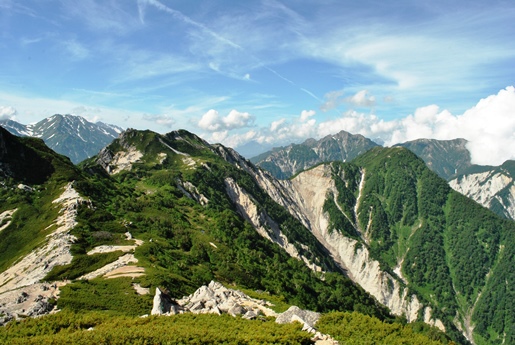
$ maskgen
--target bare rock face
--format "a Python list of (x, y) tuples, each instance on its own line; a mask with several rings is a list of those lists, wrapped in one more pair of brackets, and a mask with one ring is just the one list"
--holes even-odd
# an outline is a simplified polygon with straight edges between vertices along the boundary
[(455, 190), (477, 202), (487, 208), (500, 215), (509, 219), (515, 220), (515, 181), (510, 166), (513, 166), (513, 161), (507, 161), (500, 167), (493, 167), (486, 171), (461, 175), (449, 181), (449, 185)]
[(151, 315), (176, 314), (177, 305), (173, 302), (169, 296), (164, 293), (157, 287), (153, 302), (153, 307), (151, 313)]
[(277, 317), (276, 322), (280, 324), (290, 323), (295, 321), (299, 321), (303, 324), (305, 329), (312, 329), (315, 325), (319, 318), (320, 318), (321, 314), (313, 311), (303, 310), (296, 306), (291, 306), (288, 310), (281, 314)]

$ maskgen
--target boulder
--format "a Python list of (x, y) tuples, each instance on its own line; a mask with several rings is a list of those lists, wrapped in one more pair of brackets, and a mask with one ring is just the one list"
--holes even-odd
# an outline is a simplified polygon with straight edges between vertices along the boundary
[(151, 312), (151, 316), (152, 315), (174, 314), (178, 313), (178, 308), (174, 304), (170, 297), (166, 294), (162, 292), (159, 288), (156, 288), (156, 292), (153, 301), (153, 307)]
[(315, 323), (317, 322), (321, 315), (316, 312), (305, 310), (303, 310), (296, 306), (291, 306), (288, 310), (281, 314), (276, 318), (276, 322), (280, 324), (290, 323), (295, 321), (299, 321), (304, 325), (306, 329), (310, 328), (314, 328)]

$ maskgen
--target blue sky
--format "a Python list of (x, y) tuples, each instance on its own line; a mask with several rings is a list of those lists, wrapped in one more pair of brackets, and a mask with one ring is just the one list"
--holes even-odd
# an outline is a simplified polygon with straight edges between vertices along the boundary
[(276, 146), (332, 134), (342, 130), (361, 134), (388, 145), (421, 137), (444, 139), (463, 137), (469, 140), (475, 162), (492, 165), (513, 157), (515, 122), (515, 45), (515, 1), (348, 1), (314, 0), (280, 1), (103, 0), (59, 1), (0, 0), (0, 117), (30, 123), (57, 113), (70, 113), (128, 128), (150, 129), (163, 133), (180, 128), (188, 129), (212, 142), (221, 142), (251, 155), (251, 148)]

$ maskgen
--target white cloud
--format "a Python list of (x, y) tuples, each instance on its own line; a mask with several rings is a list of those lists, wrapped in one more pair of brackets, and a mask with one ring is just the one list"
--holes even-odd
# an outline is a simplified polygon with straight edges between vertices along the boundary
[(283, 118), (276, 121), (273, 121), (270, 126), (270, 131), (272, 132), (276, 132), (280, 126), (287, 120)]
[(11, 120), (15, 119), (16, 113), (17, 115), (17, 111), (14, 107), (10, 106), (0, 106), (0, 120)]
[(250, 114), (246, 112), (239, 112), (233, 109), (227, 116), (223, 117), (219, 115), (218, 111), (211, 109), (204, 114), (197, 124), (201, 129), (211, 131), (213, 132), (223, 130), (229, 130), (242, 128), (251, 126), (255, 118)]
[(376, 104), (376, 100), (374, 96), (369, 94), (370, 93), (366, 90), (361, 90), (354, 95), (349, 97), (345, 98), (345, 102), (358, 107), (372, 107)]
[(343, 103), (344, 101), (342, 97), (345, 91), (341, 90), (335, 90), (337, 91), (332, 91), (325, 94), (324, 97), (324, 102), (320, 107), (321, 110), (325, 112), (334, 109)]
[(221, 119), (227, 129), (232, 129), (245, 127), (250, 126), (254, 118), (252, 115), (246, 112), (239, 112), (235, 110), (231, 110), (229, 114), (225, 117)]
[(209, 111), (204, 114), (198, 123), (198, 126), (202, 129), (210, 131), (217, 131), (222, 128), (221, 120), (217, 111), (213, 109), (210, 109)]
[(414, 113), (403, 118), (387, 121), (373, 114), (362, 113), (352, 110), (348, 111), (337, 118), (317, 123), (315, 119), (304, 120), (309, 119), (308, 112), (301, 114), (297, 121), (289, 121), (282, 119), (272, 122), (271, 126), (252, 131), (252, 135), (241, 135), (236, 139), (230, 140), (234, 148), (251, 140), (261, 143), (267, 143), (275, 146), (286, 145), (292, 142), (300, 142), (310, 137), (319, 138), (344, 130), (354, 134), (361, 134), (373, 140), (384, 142), (386, 146), (422, 138), (445, 140), (464, 138), (469, 141), (468, 148), (471, 152), (472, 159), (474, 164), (490, 165), (499, 165), (509, 159), (515, 159), (515, 88), (510, 86), (482, 100), (461, 115), (454, 115), (448, 111), (433, 105), (417, 108)]
[(354, 107), (371, 107), (375, 106), (376, 102), (375, 96), (371, 95), (368, 90), (362, 90), (351, 96), (344, 97), (344, 90), (337, 90), (326, 93), (324, 96), (324, 101), (320, 107), (321, 110), (325, 112), (334, 109), (343, 104), (348, 104)]
[(306, 122), (309, 118), (315, 115), (317, 113), (313, 110), (303, 110), (301, 113), (300, 117), (300, 121), (302, 122)]
[(144, 120), (150, 121), (162, 126), (169, 128), (171, 128), (176, 122), (172, 116), (166, 114), (152, 115), (148, 114), (144, 114), (143, 117)]
[(476, 106), (466, 111), (462, 116), (458, 118), (459, 126), (470, 137), (464, 136), (470, 141), (468, 147), (471, 152), (473, 161), (479, 164), (486, 164), (497, 165), (502, 163), (507, 159), (515, 159), (515, 152), (513, 148), (515, 147), (515, 88), (512, 86), (500, 91), (497, 95), (493, 95), (481, 100)]

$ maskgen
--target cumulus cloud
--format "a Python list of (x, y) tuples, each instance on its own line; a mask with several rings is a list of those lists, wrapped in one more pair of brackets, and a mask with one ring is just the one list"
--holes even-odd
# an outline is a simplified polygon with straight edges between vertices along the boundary
[(343, 96), (344, 92), (343, 90), (335, 90), (337, 91), (332, 91), (325, 94), (324, 97), (324, 102), (320, 107), (321, 110), (325, 112), (334, 109), (340, 105), (344, 102)]
[(227, 130), (237, 129), (251, 126), (254, 120), (254, 116), (246, 112), (239, 112), (236, 110), (231, 110), (227, 116), (223, 117), (219, 115), (218, 111), (211, 109), (203, 115), (201, 119), (198, 121), (197, 125), (202, 129), (213, 132)]
[(376, 100), (374, 96), (369, 94), (368, 90), (361, 90), (354, 95), (349, 97), (347, 97), (343, 100), (347, 103), (358, 107), (371, 107), (375, 105), (376, 104)]
[(512, 86), (500, 91), (497, 95), (493, 95), (481, 100), (476, 106), (466, 111), (459, 119), (459, 125), (462, 129), (467, 134), (466, 138), (470, 141), (468, 147), (471, 152), (472, 160), (480, 164), (488, 164), (497, 165), (502, 163), (507, 159), (515, 159), (515, 152), (513, 148), (515, 147), (515, 88)]
[[(229, 136), (226, 140), (230, 140), (230, 144), (237, 147), (246, 143), (251, 140), (276, 146), (286, 145), (292, 142), (300, 142), (310, 137), (318, 139), (344, 130), (354, 134), (361, 134), (378, 142), (383, 142), (387, 146), (422, 138), (445, 140), (464, 138), (468, 140), (468, 148), (471, 153), (473, 163), (484, 165), (499, 165), (509, 159), (515, 159), (515, 87), (510, 86), (495, 94), (481, 100), (474, 106), (460, 115), (454, 115), (445, 109), (441, 109), (436, 105), (431, 105), (418, 108), (411, 114), (403, 118), (387, 121), (373, 114), (359, 112), (354, 110), (350, 110), (344, 113), (340, 117), (317, 123), (313, 117), (314, 111), (303, 111), (299, 117), (292, 121), (282, 119), (272, 122), (269, 127), (261, 128), (235, 137)], [(364, 101), (368, 96), (364, 92)]]
[(284, 119), (276, 120), (278, 121), (273, 121), (270, 126), (270, 131), (272, 132), (276, 132), (279, 127), (282, 126), (283, 123), (285, 123), (286, 119), (282, 118)]
[(17, 110), (11, 106), (0, 106), (0, 120), (13, 120), (15, 117), (17, 113)]
[(324, 101), (320, 108), (323, 112), (334, 109), (343, 104), (347, 104), (354, 107), (371, 107), (375, 106), (376, 102), (375, 96), (371, 95), (368, 90), (362, 90), (351, 96), (344, 97), (344, 90), (338, 90), (332, 91), (324, 95)]
[(303, 110), (301, 113), (300, 117), (300, 121), (302, 122), (306, 122), (308, 119), (316, 114), (316, 112), (312, 110)]

